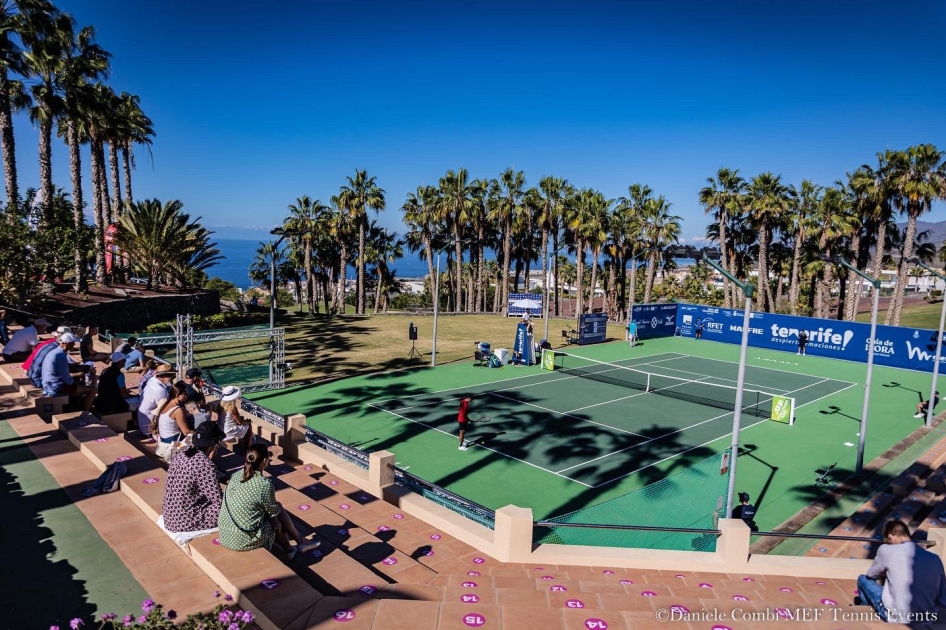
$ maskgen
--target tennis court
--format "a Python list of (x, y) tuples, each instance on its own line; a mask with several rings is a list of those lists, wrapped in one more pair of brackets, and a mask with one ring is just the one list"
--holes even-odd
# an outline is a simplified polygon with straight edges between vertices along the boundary
[[(475, 449), (484, 449), (588, 488), (599, 488), (731, 434), (738, 364), (728, 361), (669, 352), (605, 363), (579, 356), (558, 353), (556, 371), (530, 371), (522, 376), (494, 383), (373, 401), (368, 406), (439, 433), (457, 435), (457, 408), (463, 393), (475, 396), (469, 410), (473, 423), (467, 437)], [(768, 421), (773, 395), (796, 398), (796, 418), (818, 413), (811, 404), (857, 385), (851, 382), (749, 365), (746, 370), (742, 428)], [(476, 422), (485, 416), (490, 422)]]

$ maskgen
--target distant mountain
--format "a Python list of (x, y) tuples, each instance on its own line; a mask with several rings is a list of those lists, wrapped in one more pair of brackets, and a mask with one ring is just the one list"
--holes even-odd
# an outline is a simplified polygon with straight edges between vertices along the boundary
[[(946, 221), (935, 222), (917, 221), (917, 233), (927, 230), (930, 230), (929, 240), (927, 241), (939, 247), (946, 241)], [(901, 230), (905, 230), (906, 222), (896, 223)]]

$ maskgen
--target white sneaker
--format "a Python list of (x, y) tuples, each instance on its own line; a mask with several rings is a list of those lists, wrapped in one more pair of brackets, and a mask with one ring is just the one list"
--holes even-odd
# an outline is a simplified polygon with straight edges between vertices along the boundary
[(464, 451), (468, 450), (469, 446), (465, 443), (463, 444), (461, 444), (458, 448), (459, 450)]
[(914, 415), (914, 418), (922, 418), (923, 416), (924, 415), (919, 413)]

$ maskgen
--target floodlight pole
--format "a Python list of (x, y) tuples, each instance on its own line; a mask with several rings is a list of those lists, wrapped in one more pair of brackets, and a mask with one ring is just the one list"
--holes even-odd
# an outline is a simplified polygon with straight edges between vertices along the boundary
[[(946, 287), (944, 287), (943, 300), (936, 347), (931, 388), (925, 421), (925, 427), (931, 426), (934, 413), (932, 401), (934, 401), (937, 388), (937, 382), (941, 357), (942, 341), (946, 324)], [(937, 278), (946, 281), (946, 277), (940, 272), (929, 267), (917, 258), (907, 259), (907, 262), (918, 265)]]
[(271, 288), (270, 311), (270, 349), (269, 372), (269, 382), (272, 383), (274, 372), (273, 332), (274, 328), (274, 319), (276, 295), (275, 280), (275, 272), (276, 274), (275, 262), (276, 254), (279, 246), (285, 238), (292, 236), (298, 236), (299, 232), (287, 231), (281, 228), (276, 228), (270, 231), (271, 235), (279, 236), (273, 247), (271, 254), (271, 271), (270, 284)]
[(861, 473), (864, 463), (869, 404), (873, 364), (875, 351), (877, 318), (880, 290), (880, 280), (872, 277), (857, 268), (841, 257), (836, 257), (831, 260), (868, 281), (873, 288), (873, 298), (871, 324), (868, 353), (868, 358), (861, 417), (855, 473)]
[(431, 359), (431, 365), (433, 368), (436, 364), (437, 323), (438, 321), (439, 303), (439, 288), (440, 266), (440, 257), (443, 250), (439, 250), (437, 254), (437, 261), (436, 272), (434, 280), (433, 313), (433, 329)]
[(725, 516), (729, 517), (734, 507), (736, 472), (743, 400), (749, 329), (750, 325), (752, 298), (755, 288), (752, 284), (740, 282), (735, 276), (707, 257), (704, 252), (703, 261), (741, 288), (745, 296), (745, 301), (739, 364), (738, 370), (736, 396), (733, 415), (733, 423), (730, 462), (730, 471)]

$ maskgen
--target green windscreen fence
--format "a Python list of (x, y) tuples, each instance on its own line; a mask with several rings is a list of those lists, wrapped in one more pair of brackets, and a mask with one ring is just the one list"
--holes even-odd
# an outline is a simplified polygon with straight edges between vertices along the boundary
[[(598, 525), (618, 525), (681, 528), (716, 529), (718, 519), (722, 517), (728, 490), (729, 468), (723, 467), (724, 453), (728, 464), (728, 449), (638, 490), (596, 505), (546, 520), (546, 522)], [(716, 535), (709, 534), (547, 526), (536, 528), (537, 542), (541, 543), (676, 550), (716, 551)]]

